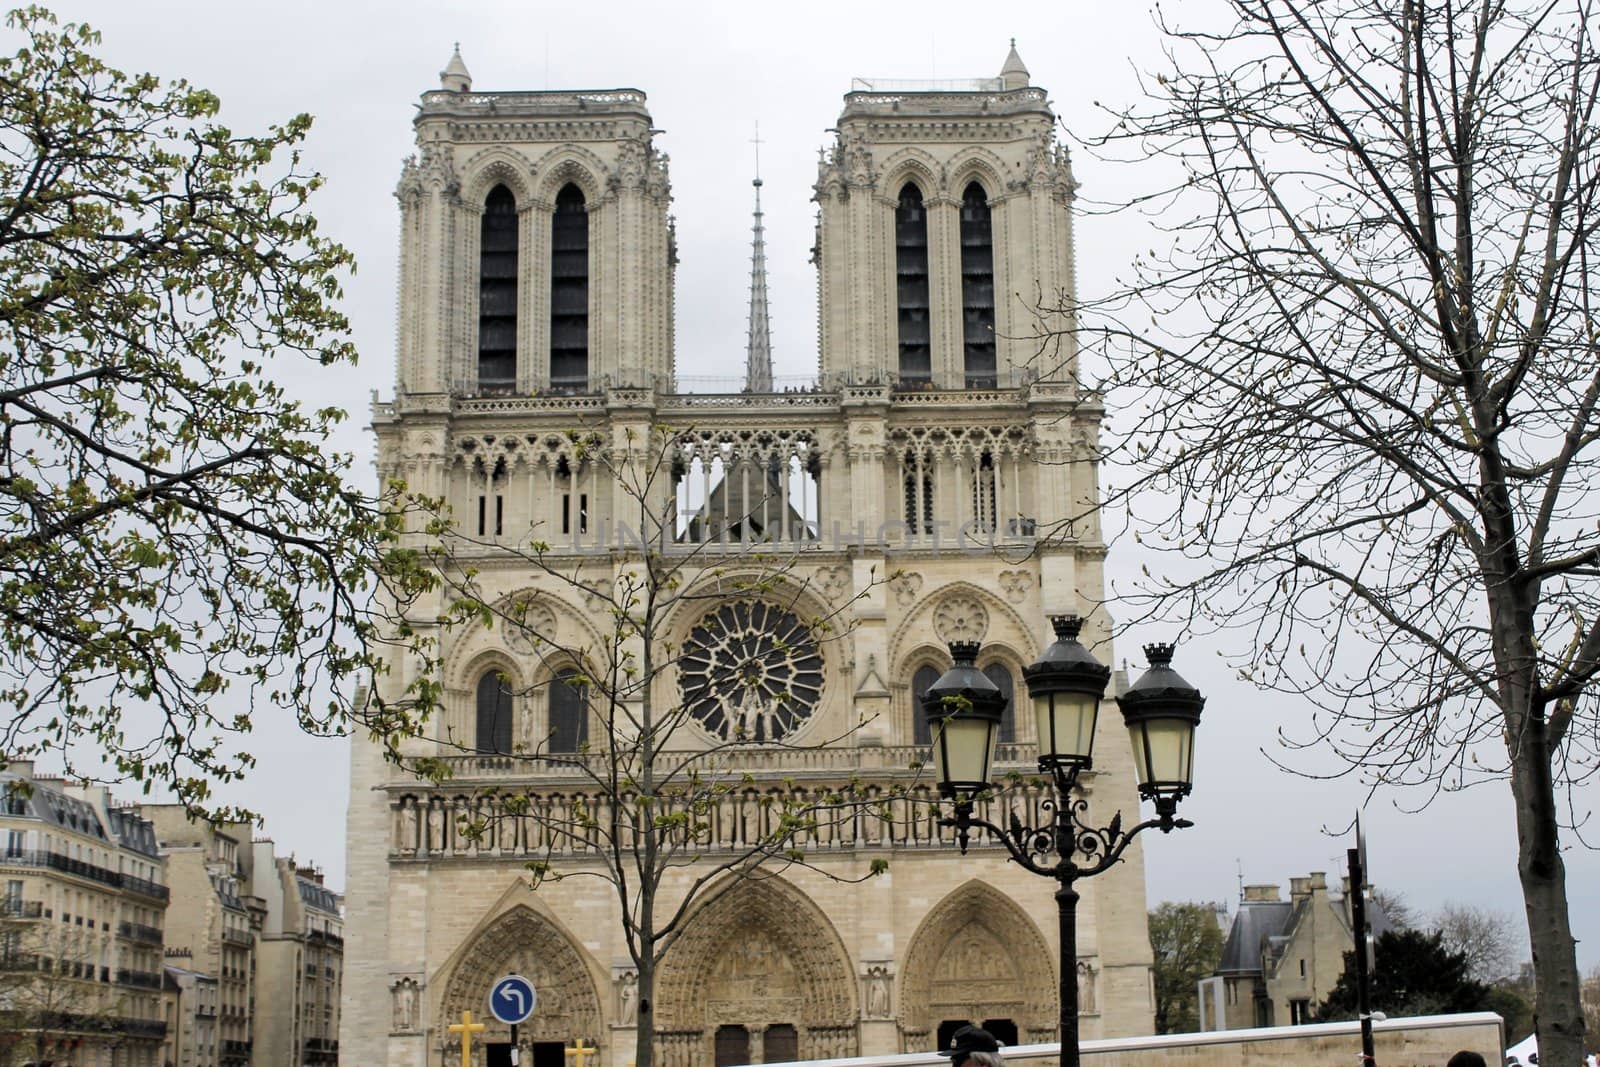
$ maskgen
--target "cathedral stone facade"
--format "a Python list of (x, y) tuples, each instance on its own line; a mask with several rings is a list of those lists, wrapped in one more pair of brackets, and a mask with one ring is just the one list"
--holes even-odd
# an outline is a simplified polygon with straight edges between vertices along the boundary
[[(983, 1022), (1013, 1044), (1055, 1039), (1059, 967), (1076, 968), (1085, 1037), (1148, 1033), (1152, 1010), (1142, 851), (1082, 888), (1077, 960), (1058, 959), (1053, 882), (1025, 873), (980, 835), (964, 857), (931, 808), (919, 695), (949, 664), (947, 641), (981, 641), (979, 665), (1026, 710), (1021, 671), (1051, 641), (1050, 614), (1086, 614), (1085, 639), (1108, 661), (1100, 529), (1076, 516), (1096, 497), (1099, 397), (1079, 386), (1071, 347), (1042, 348), (1029, 337), (1069, 324), (1036, 308), (1073, 289), (1072, 175), (1047, 102), (1013, 50), (999, 78), (940, 84), (860, 83), (848, 95), (816, 178), (820, 367), (814, 384), (774, 389), (767, 359), (758, 218), (750, 370), (745, 389), (693, 394), (675, 388), (671, 187), (641, 91), (475, 92), (458, 54), (415, 116), (418, 153), (402, 170), (398, 378), (393, 399), (374, 403), (381, 476), (448, 502), (488, 596), (517, 599), (562, 648), (603, 639), (603, 591), (630, 565), (631, 545), (616, 536), (637, 506), (595, 458), (672, 427), (650, 505), (672, 516), (662, 552), (692, 555), (706, 588), (738, 572), (751, 541), (788, 562), (782, 602), (751, 589), (670, 620), (668, 689), (703, 692), (684, 736), (734, 747), (741, 781), (713, 810), (705, 863), (738, 845), (768, 796), (856, 781), (891, 798), (891, 817), (834, 819), (802, 840), (809, 863), (745, 882), (695, 913), (660, 965), (653, 1013), (658, 1061), (670, 1067), (926, 1050), (959, 1022)], [(441, 633), (445, 713), (407, 754), (438, 757), (453, 773), (437, 785), (395, 768), (359, 736), (352, 756), (342, 1060), (367, 1066), (424, 1067), (460, 1055), (449, 1026), (467, 1009), (484, 1019), (491, 982), (513, 971), (534, 980), (539, 1007), (519, 1032), (523, 1064), (563, 1063), (558, 1044), (586, 1040), (614, 1067), (631, 1060), (640, 1005), (615, 890), (597, 878), (533, 879), (527, 861), (547, 855), (564, 874), (593, 870), (593, 856), (542, 828), (541, 813), (591, 811), (601, 803), (563, 763), (503, 757), (510, 751), (578, 752), (596, 732), (558, 665), (499, 628)], [(1102, 715), (1095, 770), (1083, 779), (1093, 819), (1139, 808), (1127, 738), (1115, 715)], [(772, 701), (737, 702), (716, 685), (717, 641), (770, 641)], [(1027, 713), (1007, 715), (998, 756), (1000, 773), (1034, 771), (1033, 723)], [(835, 641), (777, 640), (799, 615), (841, 615)], [(508, 1062), (509, 1029), (489, 1018), (473, 1058), (487, 1067)], [(1037, 816), (1043, 792), (1025, 778), (993, 803)], [(395, 697), (420, 668), (405, 658), (376, 683)], [(695, 865), (672, 871), (662, 888), (668, 904), (698, 875)], [(525, 565), (532, 536), (564, 577)], [(533, 810), (497, 809), (510, 794), (533, 798)]]

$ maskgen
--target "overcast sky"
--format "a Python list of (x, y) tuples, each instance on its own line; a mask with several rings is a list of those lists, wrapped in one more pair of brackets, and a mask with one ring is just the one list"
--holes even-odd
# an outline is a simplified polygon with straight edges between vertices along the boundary
[[(370, 478), (369, 391), (392, 394), (397, 207), (392, 195), (402, 158), (412, 150), (411, 115), (419, 93), (438, 86), (438, 75), (457, 40), (479, 91), (631, 87), (644, 90), (671, 167), (681, 264), (677, 276), (678, 366), (682, 376), (741, 374), (747, 301), (753, 129), (759, 119), (777, 373), (807, 374), (816, 366), (815, 277), (809, 264), (816, 157), (854, 76), (906, 78), (994, 77), (1013, 36), (1035, 84), (1048, 89), (1065, 129), (1088, 135), (1107, 126), (1095, 103), (1125, 103), (1137, 92), (1133, 71), (1159, 67), (1160, 48), (1146, 3), (739, 3), (432, 3), (281, 0), (271, 3), (96, 0), (54, 6), (61, 18), (88, 21), (106, 36), (101, 53), (115, 66), (188, 79), (221, 95), (224, 121), (243, 132), (306, 110), (317, 118), (305, 159), (329, 180), (313, 204), (324, 230), (354, 249), (361, 267), (346, 296), (362, 359), (360, 368), (295, 372), (304, 395), (348, 405), (354, 416), (340, 446), (358, 453)], [(1357, 783), (1292, 777), (1271, 766), (1277, 729), (1303, 722), (1303, 707), (1252, 691), (1216, 667), (1216, 649), (1181, 648), (1175, 665), (1208, 694), (1194, 794), (1183, 812), (1198, 824), (1187, 832), (1145, 839), (1150, 900), (1236, 900), (1239, 885), (1324, 870), (1336, 884), (1349, 838), (1331, 836), (1365, 803), (1372, 878), (1425, 912), (1449, 901), (1483, 905), (1522, 920), (1509, 791), (1499, 783), (1440, 798), (1414, 815), (1420, 794), (1381, 794), (1369, 801)], [(262, 811), (281, 850), (319, 864), (342, 886), (348, 747), (343, 741), (309, 741), (290, 729), (263, 723), (253, 747), (261, 762), (252, 782), (223, 795)], [(1124, 271), (1133, 250), (1152, 239), (1137, 219), (1081, 219), (1077, 275), (1087, 296)], [(1569, 891), (1582, 966), (1600, 965), (1600, 910), (1590, 906), (1600, 879), (1598, 855), (1579, 846), (1568, 852)], [(1075, 174), (1089, 197), (1116, 197), (1122, 176), (1079, 151)], [(1581, 817), (1595, 801), (1593, 786), (1574, 798)], [(1186, 0), (1176, 10), (1193, 19), (1206, 3)]]

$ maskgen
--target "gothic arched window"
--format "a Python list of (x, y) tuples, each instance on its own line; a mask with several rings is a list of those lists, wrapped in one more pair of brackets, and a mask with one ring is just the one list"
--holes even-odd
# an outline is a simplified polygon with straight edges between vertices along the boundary
[(491, 669), (480, 677), (476, 691), (476, 716), (475, 749), (481, 753), (510, 754), (512, 750), (513, 724), (512, 719), (512, 693), (508, 679), (501, 671)]
[(999, 689), (1006, 699), (998, 738), (998, 742), (1007, 743), (1015, 741), (1015, 716), (1014, 681), (1012, 673), (1004, 664), (992, 663), (982, 668), (982, 673)]
[(589, 295), (589, 229), (585, 198), (576, 185), (567, 184), (558, 193), (552, 223), (550, 358), (551, 388), (565, 392), (584, 392), (588, 389)]
[(986, 451), (981, 454), (974, 476), (972, 486), (973, 506), (972, 513), (977, 529), (983, 532), (992, 533), (997, 529), (996, 511), (997, 481), (995, 464), (993, 454)]
[(547, 752), (552, 753), (578, 753), (587, 741), (588, 727), (588, 702), (586, 686), (573, 681), (579, 673), (575, 670), (567, 669), (558, 673), (550, 683), (548, 697), (548, 729)]
[(917, 669), (913, 676), (912, 695), (913, 743), (919, 745), (931, 745), (931, 727), (923, 708), (923, 700), (929, 688), (937, 682), (942, 672), (934, 665), (925, 665)]
[(904, 497), (904, 519), (909, 534), (931, 533), (933, 529), (934, 495), (934, 483), (928, 456), (912, 448), (905, 454)]
[(997, 383), (995, 328), (995, 293), (991, 214), (987, 195), (980, 184), (973, 182), (966, 187), (961, 206), (960, 227), (965, 379), (967, 388), (993, 388)]
[(932, 382), (929, 288), (929, 257), (927, 223), (922, 194), (915, 184), (907, 183), (900, 192), (895, 221), (899, 365), (899, 377), (902, 384), (927, 386)]
[(483, 390), (507, 390), (515, 386), (516, 362), (518, 264), (518, 237), (516, 204), (510, 190), (502, 184), (494, 187), (487, 195), (481, 224), (478, 356), (478, 387)]

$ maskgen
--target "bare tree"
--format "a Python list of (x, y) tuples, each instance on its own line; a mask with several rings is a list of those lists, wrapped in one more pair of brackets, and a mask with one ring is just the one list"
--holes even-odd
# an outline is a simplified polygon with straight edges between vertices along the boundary
[(1433, 915), (1431, 925), (1440, 933), (1446, 948), (1465, 957), (1472, 978), (1486, 984), (1502, 980), (1512, 973), (1515, 963), (1517, 940), (1514, 920), (1507, 914), (1483, 907), (1448, 902)]
[(1392, 926), (1398, 929), (1411, 929), (1417, 926), (1415, 911), (1404, 894), (1398, 890), (1375, 887), (1372, 891), (1372, 900)]
[[(443, 500), (418, 502), (436, 514), (431, 560), (440, 578), (447, 643), (486, 628), (533, 666), (520, 678), (500, 677), (505, 702), (578, 705), (592, 732), (553, 722), (539, 736), (487, 736), (483, 714), (468, 732), (435, 715), (431, 739), (445, 755), (401, 760), (443, 785), (465, 766), (487, 762), (512, 766), (502, 785), (465, 791), (451, 806), (457, 839), (536, 842), (526, 866), (540, 879), (599, 877), (615, 890), (637, 982), (629, 996), (637, 1017), (636, 1064), (649, 1067), (654, 1057), (652, 1008), (659, 965), (697, 913), (747, 882), (808, 862), (806, 848), (889, 820), (893, 803), (911, 803), (905, 783), (864, 785), (852, 780), (756, 783), (750, 769), (806, 766), (806, 753), (844, 739), (856, 726), (794, 742), (821, 685), (821, 649), (848, 637), (851, 609), (880, 579), (853, 593), (821, 594), (796, 554), (816, 533), (782, 490), (789, 466), (763, 460), (752, 473), (731, 460), (716, 471), (720, 484), (687, 515), (676, 480), (692, 430), (657, 425), (615, 447), (609, 435), (586, 428), (565, 432), (563, 464), (599, 477), (626, 510), (587, 530), (598, 551), (584, 552), (576, 522), (571, 544), (536, 526), (527, 537), (502, 537), (454, 520)], [(572, 602), (605, 625), (579, 630), (563, 620)], [(690, 871), (686, 887), (663, 891), (663, 883), (678, 871)], [(673, 642), (687, 619), (696, 622), (685, 646)], [(565, 777), (553, 804), (547, 788), (551, 774)], [(878, 858), (855, 881), (879, 874), (888, 864)], [(811, 868), (843, 881), (833, 869)]]
[(1110, 297), (1075, 308), (1078, 338), (1129, 416), (1108, 457), (1132, 473), (1107, 506), (1126, 509), (1143, 544), (1170, 553), (1169, 576), (1122, 592), (1175, 621), (1237, 637), (1241, 674), (1263, 687), (1292, 694), (1313, 710), (1293, 744), (1331, 751), (1368, 786), (1419, 785), (1431, 795), (1496, 776), (1508, 780), (1519, 837), (1518, 867), (1538, 980), (1539, 1041), (1551, 1063), (1578, 1063), (1584, 1033), (1562, 855), (1565, 789), (1594, 775), (1598, 724), (1592, 683), (1600, 657), (1600, 480), (1596, 457), (1600, 376), (1590, 271), (1600, 213), (1600, 162), (1595, 123), (1600, 71), (1591, 1), (1232, 0), (1222, 23), (1202, 29), (1165, 24), (1167, 53), (1143, 103), (1123, 112), (1099, 150), (1176, 176), (1170, 187), (1138, 201), (1166, 234)]
[[(0, 1067), (21, 1067), (26, 1064), (46, 1064), (70, 1055), (66, 1050), (82, 1045), (112, 1055), (123, 1044), (132, 1013), (125, 997), (96, 979), (97, 952), (87, 940), (56, 924), (12, 921), (24, 911), (8, 899), (6, 916), (0, 917)], [(156, 995), (150, 995), (149, 1023), (157, 1022)]]

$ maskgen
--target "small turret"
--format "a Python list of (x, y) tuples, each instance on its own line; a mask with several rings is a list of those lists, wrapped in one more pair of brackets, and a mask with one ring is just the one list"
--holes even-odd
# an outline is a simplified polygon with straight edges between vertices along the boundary
[(1010, 50), (1000, 73), (1004, 89), (1008, 91), (1027, 87), (1030, 82), (1029, 72), (1020, 57), (1016, 49), (1015, 38), (1012, 37)]
[(471, 76), (460, 54), (459, 43), (456, 43), (453, 53), (445, 69), (439, 73), (442, 90), (455, 92), (466, 92), (470, 91), (472, 81)]

